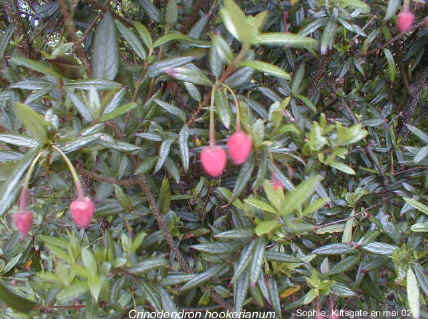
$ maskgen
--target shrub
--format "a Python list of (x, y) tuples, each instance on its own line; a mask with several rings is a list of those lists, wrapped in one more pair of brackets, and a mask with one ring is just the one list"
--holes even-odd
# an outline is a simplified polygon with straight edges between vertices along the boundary
[(1, 272), (0, 299), (6, 305), (0, 311), (3, 318), (129, 318), (139, 312), (168, 311), (270, 311), (286, 319), (316, 309), (313, 317), (351, 317), (352, 311), (368, 311), (361, 319), (371, 316), (428, 318), (427, 301), (428, 160), (427, 109), (428, 57), (427, 5), (420, 1), (373, 1), (351, 0), (317, 1), (231, 0), (5, 1), (1, 4), (0, 81)]

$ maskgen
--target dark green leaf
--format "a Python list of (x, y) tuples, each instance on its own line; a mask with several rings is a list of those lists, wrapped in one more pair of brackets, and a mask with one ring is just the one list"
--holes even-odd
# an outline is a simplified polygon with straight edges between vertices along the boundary
[(155, 103), (162, 107), (163, 109), (169, 113), (174, 115), (181, 119), (184, 123), (186, 120), (186, 114), (184, 111), (177, 107), (171, 104), (170, 104), (158, 99), (154, 99)]
[(5, 51), (13, 34), (15, 29), (15, 25), (14, 24), (10, 24), (7, 29), (2, 38), (0, 41), (0, 60), (3, 59)]
[(241, 253), (240, 256), (237, 267), (236, 268), (231, 281), (232, 283), (236, 282), (236, 281), (247, 268), (251, 260), (253, 254), (253, 250), (256, 245), (257, 241), (255, 238), (251, 243), (244, 248)]
[(420, 300), (419, 302), (420, 295), (416, 277), (411, 267), (408, 267), (407, 274), (407, 297), (409, 305), (411, 311), (413, 316), (416, 318), (420, 318)]
[(138, 0), (140, 4), (149, 16), (152, 19), (157, 22), (160, 22), (160, 14), (158, 9), (148, 0)]
[(63, 77), (58, 73), (54, 70), (45, 64), (36, 61), (21, 57), (13, 57), (10, 61), (15, 64), (18, 65), (26, 67), (43, 74), (50, 75), (56, 77)]
[(94, 76), (98, 79), (113, 80), (116, 76), (119, 66), (118, 46), (115, 32), (114, 21), (110, 12), (107, 12), (101, 22), (97, 27), (95, 35), (95, 40), (93, 46), (93, 51), (92, 56)]
[(0, 282), (0, 299), (9, 307), (19, 312), (25, 313), (29, 313), (37, 304), (36, 303), (32, 301), (15, 294), (8, 289), (2, 284)]
[(184, 125), (179, 134), (179, 145), (182, 162), (184, 171), (187, 172), (187, 171), (189, 167), (189, 152), (188, 141), (189, 135), (190, 135), (188, 126)]
[(256, 241), (250, 269), (250, 279), (251, 285), (255, 285), (259, 278), (260, 274), (262, 270), (263, 260), (265, 248), (265, 241), (263, 237), (259, 237)]
[(204, 48), (208, 48), (211, 46), (209, 42), (200, 40), (190, 37), (190, 36), (175, 32), (176, 33), (169, 33), (161, 37), (154, 42), (153, 47), (155, 48), (163, 45), (170, 42), (171, 41), (183, 41), (188, 43), (196, 47)]
[(150, 77), (155, 77), (164, 72), (168, 70), (188, 63), (195, 59), (195, 57), (191, 56), (185, 56), (183, 57), (176, 57), (158, 61), (149, 66), (147, 72)]
[(0, 141), (9, 144), (26, 147), (33, 148), (38, 146), (39, 144), (37, 140), (25, 136), (12, 134), (0, 134)]
[(111, 112), (107, 114), (104, 114), (100, 119), (101, 122), (111, 120), (130, 111), (138, 106), (138, 104), (136, 103), (131, 102), (118, 108)]
[(256, 37), (256, 38), (253, 42), (254, 44), (269, 45), (275, 45), (293, 48), (305, 48), (310, 50), (315, 49), (317, 45), (317, 41), (309, 37), (306, 37), (295, 34), (289, 33), (263, 33)]
[(229, 201), (230, 203), (232, 202), (241, 195), (248, 183), (251, 177), (255, 166), (254, 155), (252, 154), (242, 167), (236, 181), (233, 191), (232, 196)]
[(116, 20), (115, 22), (118, 29), (122, 35), (129, 44), (134, 51), (140, 58), (140, 59), (145, 60), (146, 56), (146, 52), (141, 42), (134, 32), (123, 25), (120, 21)]
[(283, 78), (287, 80), (291, 80), (290, 74), (284, 71), (279, 67), (278, 66), (267, 63), (261, 61), (257, 61), (253, 60), (254, 61), (245, 61), (241, 62), (240, 66), (245, 67), (250, 67), (258, 71), (262, 72), (267, 73), (276, 77)]
[(36, 148), (36, 150), (27, 152), (24, 158), (16, 164), (15, 168), (10, 174), (8, 178), (2, 185), (0, 189), (1, 190), (0, 194), (0, 216), (4, 214), (11, 206), (14, 202), (20, 190), (19, 185), (24, 174), (27, 169), (36, 155), (38, 151)]
[(228, 267), (227, 265), (215, 265), (208, 270), (196, 276), (180, 288), (180, 291), (183, 291), (199, 286), (204, 283), (213, 278), (218, 276), (225, 271)]
[(347, 244), (338, 243), (336, 244), (330, 244), (323, 246), (320, 247), (312, 251), (312, 254), (323, 255), (338, 255), (343, 254), (350, 253), (354, 251), (354, 249), (351, 245)]
[(139, 263), (134, 265), (128, 269), (128, 273), (129, 272), (133, 274), (139, 275), (151, 270), (158, 268), (167, 266), (169, 264), (167, 260), (162, 257), (155, 257), (153, 258), (149, 258)]
[(377, 242), (373, 242), (363, 246), (362, 249), (371, 253), (383, 255), (392, 255), (393, 251), (399, 247), (392, 245), (391, 245), (387, 243)]

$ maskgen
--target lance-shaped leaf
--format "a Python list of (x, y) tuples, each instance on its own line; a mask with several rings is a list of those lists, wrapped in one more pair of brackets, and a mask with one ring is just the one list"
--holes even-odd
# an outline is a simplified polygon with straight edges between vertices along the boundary
[(212, 278), (219, 276), (226, 270), (229, 268), (227, 265), (215, 265), (208, 270), (196, 276), (180, 288), (180, 291), (183, 291), (199, 286)]
[(317, 47), (317, 41), (309, 37), (305, 37), (297, 34), (289, 33), (276, 33), (263, 33), (256, 37), (252, 44), (267, 45), (271, 45), (282, 46), (292, 48), (305, 48), (311, 50)]
[(25, 313), (29, 313), (37, 304), (36, 303), (32, 301), (15, 294), (12, 292), (2, 284), (0, 282), (0, 300), (4, 302), (7, 306), (19, 312)]
[(25, 136), (21, 135), (9, 134), (0, 134), (0, 141), (5, 143), (14, 145), (18, 146), (22, 146), (26, 147), (33, 148), (39, 145), (38, 141), (32, 138)]
[(133, 102), (132, 102), (118, 108), (111, 112), (107, 114), (104, 114), (100, 119), (101, 122), (111, 120), (130, 111), (138, 106), (138, 104)]
[(15, 26), (14, 24), (10, 24), (8, 28), (0, 41), (0, 60), (3, 59), (4, 54), (11, 38), (14, 32)]
[(265, 248), (265, 241), (263, 237), (261, 237), (256, 240), (256, 244), (254, 250), (252, 261), (250, 268), (250, 281), (251, 285), (255, 285), (259, 277), (262, 270), (263, 260)]
[(195, 57), (191, 56), (186, 56), (182, 57), (178, 57), (161, 60), (152, 64), (148, 67), (147, 72), (150, 77), (155, 77), (169, 69), (175, 68), (188, 63), (195, 59)]
[(420, 305), (419, 296), (420, 294), (419, 289), (417, 283), (416, 277), (411, 267), (408, 267), (407, 276), (407, 296), (410, 309), (414, 318), (420, 318)]
[(146, 259), (143, 261), (134, 265), (128, 269), (128, 272), (132, 273), (137, 275), (142, 274), (150, 270), (158, 268), (167, 266), (168, 262), (165, 258), (161, 257), (153, 257), (155, 258), (150, 258)]
[(167, 43), (171, 41), (181, 41), (189, 43), (196, 47), (207, 48), (211, 46), (209, 42), (196, 39), (186, 35), (176, 32), (174, 33), (170, 33), (163, 36), (157, 39), (153, 44), (153, 48), (155, 48)]
[(20, 189), (18, 186), (21, 181), (22, 177), (38, 151), (37, 148), (36, 150), (28, 152), (22, 160), (18, 162), (14, 170), (10, 174), (9, 178), (3, 183), (0, 189), (0, 216), (4, 214), (10, 207), (13, 204)]
[(119, 66), (119, 62), (118, 47), (115, 30), (114, 21), (110, 12), (107, 12), (101, 22), (97, 27), (95, 35), (95, 40), (93, 46), (92, 60), (93, 62), (94, 76), (99, 79), (113, 80), (116, 76)]
[(146, 52), (140, 40), (135, 34), (134, 32), (123, 25), (120, 21), (116, 20), (115, 22), (117, 27), (121, 34), (129, 44), (136, 54), (143, 60), (146, 58)]
[(186, 114), (184, 111), (177, 107), (173, 105), (163, 101), (159, 99), (154, 99), (155, 103), (162, 107), (167, 112), (176, 116), (184, 122), (186, 121)]
[(242, 167), (236, 181), (233, 191), (232, 196), (229, 201), (230, 203), (232, 202), (241, 195), (248, 183), (252, 175), (255, 165), (254, 155), (252, 154)]
[(428, 215), (428, 206), (425, 205), (416, 200), (410, 198), (404, 197), (403, 199), (410, 205), (415, 208), (419, 211), (423, 212), (424, 214)]
[(262, 72), (267, 73), (276, 77), (283, 78), (287, 80), (291, 80), (290, 74), (284, 71), (279, 67), (275, 65), (268, 63), (260, 61), (253, 60), (251, 61), (245, 61), (241, 62), (240, 66), (244, 67), (245, 66), (250, 67), (258, 71)]
[(79, 112), (86, 121), (90, 122), (93, 120), (93, 116), (91, 111), (88, 107), (88, 106), (84, 104), (78, 96), (71, 92), (69, 94), (70, 99), (76, 107)]
[(165, 22), (168, 24), (173, 25), (177, 22), (178, 14), (177, 1), (175, 0), (168, 0), (167, 6), (165, 14)]
[(283, 205), (281, 211), (281, 215), (285, 215), (290, 213), (303, 205), (303, 203), (311, 197), (315, 191), (317, 186), (323, 178), (319, 174), (306, 180), (297, 186), (295, 190), (286, 194)]
[(242, 309), (248, 290), (249, 284), (249, 276), (248, 272), (244, 272), (238, 279), (235, 283), (234, 286), (235, 309), (236, 313), (241, 313)]
[(232, 0), (224, 0), (224, 7), (220, 10), (220, 14), (227, 29), (235, 38), (243, 43), (249, 44), (253, 42), (258, 33), (257, 27), (253, 24), (251, 24), (239, 6)]
[(242, 250), (238, 263), (231, 281), (233, 283), (237, 280), (246, 269), (250, 262), (253, 254), (254, 247), (256, 246), (257, 241), (255, 238), (253, 241)]
[(187, 125), (184, 125), (179, 134), (179, 140), (178, 138), (179, 143), (180, 153), (184, 170), (186, 173), (189, 167), (189, 157), (190, 159), (189, 152), (188, 139), (190, 134), (189, 129)]
[(160, 16), (159, 9), (154, 6), (151, 1), (147, 0), (139, 0), (139, 2), (142, 7), (146, 12), (150, 18), (157, 22), (160, 22)]
[(200, 85), (209, 86), (213, 85), (212, 84), (211, 82), (208, 78), (200, 69), (195, 66), (191, 65), (186, 65), (188, 66), (176, 67), (165, 71), (165, 72), (176, 79)]
[(54, 70), (47, 65), (43, 63), (29, 59), (21, 57), (13, 57), (10, 61), (15, 64), (18, 65), (26, 67), (43, 74), (55, 76), (53, 77), (63, 77), (59, 73)]
[(172, 144), (174, 141), (174, 139), (167, 139), (162, 142), (159, 152), (159, 158), (155, 168), (155, 172), (159, 171), (162, 167), (166, 160), (170, 151), (170, 148)]
[(47, 141), (47, 132), (49, 125), (41, 115), (28, 106), (24, 104), (20, 103), (15, 103), (15, 111), (17, 115), (23, 124), (26, 129), (32, 134), (37, 141), (43, 144)]

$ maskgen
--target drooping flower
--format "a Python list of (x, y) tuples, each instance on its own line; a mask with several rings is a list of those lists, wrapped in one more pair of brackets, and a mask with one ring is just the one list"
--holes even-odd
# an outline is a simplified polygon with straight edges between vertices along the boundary
[(206, 173), (212, 177), (216, 177), (221, 176), (226, 166), (227, 158), (226, 153), (223, 148), (217, 145), (211, 145), (203, 148), (201, 155), (201, 159), (202, 165)]
[(229, 151), (230, 157), (231, 155), (232, 161), (236, 164), (243, 164), (248, 158), (251, 152), (253, 143), (252, 142), (252, 138), (241, 130), (237, 130), (234, 134), (230, 136), (227, 143)]

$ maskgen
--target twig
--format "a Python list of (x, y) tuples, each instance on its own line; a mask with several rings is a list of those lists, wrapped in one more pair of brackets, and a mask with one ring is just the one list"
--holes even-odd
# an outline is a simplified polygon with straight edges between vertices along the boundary
[(146, 196), (150, 206), (158, 224), (158, 225), (162, 232), (170, 248), (175, 254), (175, 256), (181, 267), (184, 271), (188, 273), (193, 273), (189, 265), (188, 265), (180, 251), (177, 248), (174, 243), (174, 240), (170, 232), (167, 224), (165, 220), (158, 207), (153, 194), (148, 184), (147, 177), (144, 175), (139, 175), (138, 183), (141, 188)]
[[(157, 221), (158, 225), (166, 239), (170, 248), (174, 253), (182, 269), (187, 273), (191, 273), (193, 272), (181, 253), (175, 245), (174, 240), (162, 215), (157, 205), (154, 197), (148, 184), (146, 175), (140, 175), (139, 180), (139, 184), (146, 196), (150, 206)], [(220, 296), (217, 293), (213, 292), (211, 294), (213, 300), (217, 302), (221, 306), (225, 309), (230, 310), (234, 309)]]
[[(18, 35), (22, 35), (23, 37), (23, 41), (22, 45), (17, 46), (26, 57), (31, 57), (31, 53), (32, 49), (31, 43), (29, 40), (28, 35), (25, 31), (25, 27), (22, 22), (17, 11), (11, 8), (11, 4), (7, 1), (3, 1), (3, 4), (7, 15), (10, 20), (11, 23), (15, 25), (16, 29)], [(15, 9), (17, 9), (18, 8), (16, 0), (14, 2)]]
[(80, 174), (102, 182), (118, 185), (126, 186), (130, 186), (138, 184), (138, 177), (132, 177), (125, 179), (123, 179), (119, 180), (112, 177), (110, 177), (104, 176), (88, 170), (81, 168), (77, 168), (77, 170)]
[(413, 26), (409, 31), (400, 33), (391, 39), (389, 41), (379, 48), (376, 48), (372, 50), (368, 51), (366, 55), (369, 55), (377, 53), (380, 50), (382, 50), (390, 45), (404, 36), (409, 32), (413, 32), (414, 31), (418, 28), (425, 25), (425, 23), (426, 22), (422, 21), (414, 25)]
[(36, 306), (35, 309), (37, 309), (41, 311), (45, 311), (60, 310), (73, 309), (78, 310), (86, 307), (86, 305), (78, 305), (60, 306), (56, 306), (52, 305), (54, 306)]
[(89, 76), (91, 77), (91, 68), (82, 45), (78, 37), (75, 29), (73, 20), (72, 15), (68, 9), (65, 0), (61, 0), (59, 1), (64, 20), (64, 24), (67, 29), (72, 41), (74, 44), (74, 48), (76, 52), (77, 55), (84, 65), (86, 69)]
[[(248, 48), (249, 47), (243, 46), (237, 57), (234, 60), (224, 72), (218, 81), (218, 82), (222, 83), (223, 82), (238, 68), (241, 61), (244, 57), (247, 52)], [(203, 108), (207, 105), (210, 100), (212, 92), (212, 90), (214, 90), (216, 86), (214, 85), (210, 91), (210, 92), (205, 95), (204, 99), (196, 110), (192, 115), (190, 119), (186, 124), (188, 126), (192, 126), (196, 120)]]

